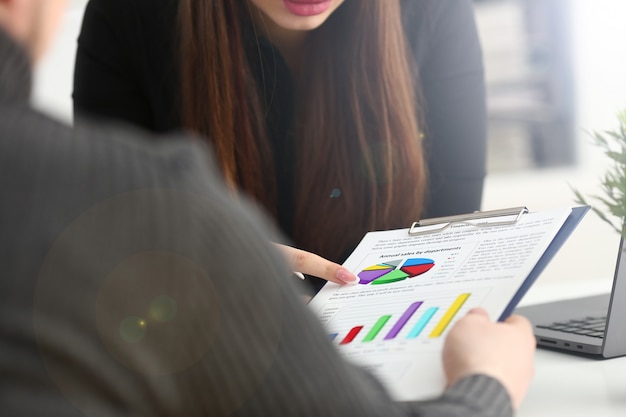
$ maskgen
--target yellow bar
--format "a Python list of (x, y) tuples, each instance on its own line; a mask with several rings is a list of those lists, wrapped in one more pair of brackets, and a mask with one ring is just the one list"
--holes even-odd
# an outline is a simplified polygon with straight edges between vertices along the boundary
[(443, 333), (454, 317), (458, 312), (463, 305), (470, 296), (470, 293), (466, 293), (458, 296), (451, 306), (446, 312), (443, 317), (439, 322), (432, 332), (430, 333), (429, 337), (432, 338), (440, 337)]

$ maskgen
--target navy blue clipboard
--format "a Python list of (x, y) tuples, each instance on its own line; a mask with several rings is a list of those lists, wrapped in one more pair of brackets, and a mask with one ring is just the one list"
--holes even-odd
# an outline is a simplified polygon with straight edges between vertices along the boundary
[(512, 314), (517, 305), (561, 247), (578, 225), (582, 219), (589, 210), (591, 206), (581, 206), (573, 208), (570, 214), (546, 250), (530, 273), (511, 300), (497, 321), (503, 321)]

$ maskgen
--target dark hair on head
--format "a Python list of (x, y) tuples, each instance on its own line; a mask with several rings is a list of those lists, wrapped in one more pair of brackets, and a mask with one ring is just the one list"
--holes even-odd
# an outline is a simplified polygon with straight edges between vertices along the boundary
[(181, 0), (179, 8), (182, 120), (186, 128), (210, 140), (219, 161), (228, 185), (248, 192), (269, 208), (275, 198), (273, 191), (267, 188), (268, 181), (262, 179), (269, 174), (273, 179), (271, 159), (265, 133), (264, 123), (254, 80), (250, 73), (243, 45), (242, 20), (242, 5), (246, 1)]
[[(339, 262), (368, 230), (404, 227), (420, 216), (425, 196), (426, 172), (420, 135), (421, 121), (417, 76), (402, 26), (400, 0), (347, 0), (321, 26), (308, 34), (299, 72), (295, 77), (296, 99), (293, 126), (296, 155), (294, 242), (300, 247)], [(208, 138), (216, 152), (227, 182), (252, 196), (271, 213), (276, 213), (275, 177), (259, 88), (253, 78), (244, 43), (245, 32), (252, 23), (247, 0), (180, 0), (182, 109), (184, 126)], [(331, 189), (341, 189), (341, 197), (330, 199)]]

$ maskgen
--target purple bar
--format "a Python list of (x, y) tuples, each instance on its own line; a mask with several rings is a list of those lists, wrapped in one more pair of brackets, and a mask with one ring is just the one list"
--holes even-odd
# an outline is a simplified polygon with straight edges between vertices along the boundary
[(421, 305), (423, 301), (419, 301), (410, 305), (409, 307), (402, 315), (394, 325), (387, 335), (385, 336), (384, 340), (389, 340), (395, 338), (402, 329)]

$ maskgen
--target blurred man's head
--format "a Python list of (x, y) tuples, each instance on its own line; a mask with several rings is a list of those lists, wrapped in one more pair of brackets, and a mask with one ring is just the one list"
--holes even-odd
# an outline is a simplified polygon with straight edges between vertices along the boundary
[(47, 48), (50, 41), (55, 32), (63, 10), (68, 0), (0, 0), (0, 28), (6, 32), (17, 41), (26, 47), (34, 61), (40, 58)]

